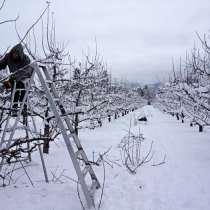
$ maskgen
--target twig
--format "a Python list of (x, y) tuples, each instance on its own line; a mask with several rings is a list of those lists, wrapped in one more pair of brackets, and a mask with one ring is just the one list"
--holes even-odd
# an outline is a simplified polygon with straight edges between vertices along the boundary
[(165, 162), (166, 158), (166, 154), (165, 154), (163, 159), (164, 160), (158, 163), (154, 164), (150, 165), (152, 166), (157, 166), (167, 163)]
[(20, 41), (20, 43), (22, 43), (28, 34), (40, 20), (48, 9), (49, 7), (49, 3), (47, 3), (47, 6), (42, 13), (38, 18), (31, 26), (27, 31), (23, 37)]
[(62, 176), (76, 183), (78, 183), (78, 181), (66, 175), (62, 174)]
[(25, 173), (27, 176), (32, 186), (34, 187), (34, 185), (31, 179), (24, 166), (22, 162), (23, 161), (19, 161), (23, 168), (25, 172)]
[(3, 0), (0, 7), (0, 9), (1, 11), (4, 6), (6, 1), (6, 0)]
[(16, 22), (19, 18), (19, 17), (18, 15), (15, 19), (11, 19), (0, 22), (0, 25), (3, 24), (11, 22)]

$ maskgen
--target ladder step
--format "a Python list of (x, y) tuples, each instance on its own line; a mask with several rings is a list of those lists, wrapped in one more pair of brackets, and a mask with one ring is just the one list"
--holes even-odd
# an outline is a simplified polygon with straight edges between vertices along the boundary
[(21, 88), (17, 88), (14, 90), (18, 91), (22, 91), (26, 89)]
[(77, 150), (75, 153), (76, 157), (78, 158), (81, 153), (81, 150)]
[(54, 82), (51, 80), (45, 80), (46, 83), (51, 84)]
[(90, 165), (86, 165), (82, 171), (83, 176), (85, 177), (89, 171), (91, 167)]
[(55, 103), (56, 102), (60, 102), (60, 98), (54, 98)]
[(68, 132), (68, 134), (67, 134), (69, 138), (74, 138), (75, 132)]
[[(79, 155), (81, 155), (83, 159), (84, 154), (84, 151), (82, 147), (78, 148), (78, 149), (75, 153), (75, 154), (78, 159)], [(85, 160), (84, 159), (84, 161), (85, 161)], [(87, 161), (88, 161), (88, 160), (87, 159)]]

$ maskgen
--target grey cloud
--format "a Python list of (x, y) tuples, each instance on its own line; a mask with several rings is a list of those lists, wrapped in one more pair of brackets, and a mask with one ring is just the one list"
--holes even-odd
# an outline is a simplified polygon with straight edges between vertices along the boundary
[[(156, 77), (163, 78), (171, 71), (171, 60), (172, 56), (177, 57), (184, 56), (187, 49), (191, 49), (196, 39), (195, 31), (197, 31), (201, 34), (207, 32), (210, 26), (209, 19), (210, 0), (178, 0), (174, 1), (164, 0), (91, 0), (52, 0), (52, 9), (55, 13), (56, 23), (57, 37), (61, 42), (68, 41), (71, 54), (75, 56), (79, 56), (89, 47), (94, 51), (95, 44), (94, 39), (97, 38), (99, 51), (111, 68), (114, 76), (125, 77), (132, 80), (154, 81)], [(41, 12), (45, 6), (45, 0), (7, 0), (7, 6), (0, 17), (13, 16), (20, 14), (20, 19), (18, 23), (20, 30), (24, 32), (33, 21)], [(15, 31), (9, 26), (0, 27), (2, 48), (13, 44), (17, 41)]]

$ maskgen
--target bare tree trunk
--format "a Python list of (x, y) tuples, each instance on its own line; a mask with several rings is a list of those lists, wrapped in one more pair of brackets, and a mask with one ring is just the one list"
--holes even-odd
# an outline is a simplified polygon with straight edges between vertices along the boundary
[(49, 108), (48, 105), (45, 113), (45, 117), (44, 132), (44, 137), (46, 137), (45, 141), (44, 139), (43, 149), (43, 153), (48, 154), (49, 154), (49, 144), (50, 128), (49, 124), (50, 120), (48, 118), (49, 112)]
[[(74, 127), (76, 135), (78, 135), (78, 131), (79, 121), (79, 113), (77, 113), (76, 112), (75, 117)], [(77, 108), (79, 105), (80, 98), (82, 93), (82, 89), (80, 89), (77, 97), (75, 107)]]
[[(28, 126), (28, 120), (27, 107), (28, 106), (24, 105), (24, 109), (22, 115), (23, 113), (23, 125), (25, 125), (26, 139), (27, 141), (29, 139)], [(30, 162), (31, 160), (31, 153), (32, 152), (28, 152), (28, 158)], [(30, 144), (31, 143), (27, 142), (27, 147), (28, 151), (30, 151)]]
[[(49, 104), (47, 99), (47, 106), (46, 104), (47, 108), (45, 113), (45, 117), (44, 132), (44, 137), (46, 137), (46, 140), (44, 142), (43, 149), (43, 153), (48, 154), (49, 154), (49, 149), (50, 145), (49, 143), (50, 139), (49, 141), (50, 137), (50, 120), (48, 119), (49, 115)], [(55, 64), (53, 67), (53, 82), (55, 82), (57, 73), (57, 69)]]
[(203, 126), (199, 124), (198, 127), (199, 125), (199, 132), (203, 132)]
[(78, 131), (79, 119), (79, 115), (78, 112), (75, 116), (75, 122), (74, 126), (76, 135), (78, 135)]
[(177, 112), (176, 115), (177, 120), (179, 120), (179, 114)]

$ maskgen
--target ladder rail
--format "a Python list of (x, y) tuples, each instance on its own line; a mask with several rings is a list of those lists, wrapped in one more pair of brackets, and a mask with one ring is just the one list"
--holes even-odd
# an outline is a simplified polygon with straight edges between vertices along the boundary
[[(88, 158), (86, 154), (83, 149), (79, 139), (74, 130), (74, 129), (71, 124), (70, 120), (67, 116), (67, 114), (64, 107), (63, 106), (60, 100), (56, 100), (56, 104), (57, 103), (62, 115), (63, 115), (63, 118), (66, 123), (68, 130), (69, 130), (72, 137), (76, 145), (79, 150), (82, 149), (81, 155), (84, 160), (84, 161), (87, 165), (89, 163)], [(100, 184), (91, 166), (89, 169), (89, 171), (92, 179), (94, 179), (97, 183), (99, 189), (100, 185)], [(55, 98), (59, 98), (57, 92), (53, 83), (50, 84), (52, 91), (52, 92)], [(51, 76), (50, 78), (49, 72), (45, 69), (43, 69), (43, 71), (46, 77), (47, 81), (52, 81)]]
[(94, 206), (94, 202), (92, 196), (91, 196), (82, 174), (82, 172), (75, 156), (75, 153), (68, 136), (64, 125), (59, 113), (57, 110), (56, 106), (50, 91), (39, 68), (37, 64), (35, 66), (34, 64), (34, 69), (38, 76), (40, 81), (43, 88), (46, 92), (44, 93), (47, 95), (49, 103), (50, 103), (52, 111), (54, 112), (55, 116), (58, 121), (58, 125), (60, 129), (65, 143), (69, 154), (76, 172), (79, 180), (79, 182), (81, 185), (87, 202), (88, 208)]
[(20, 120), (20, 117), (24, 107), (26, 100), (28, 96), (29, 91), (31, 86), (31, 82), (34, 76), (34, 72), (35, 74), (34, 70), (33, 73), (29, 81), (28, 82), (29, 86), (28, 86), (24, 95), (23, 101), (21, 103), (20, 109), (18, 110), (18, 114), (15, 120), (15, 122), (13, 126), (12, 125), (13, 129), (10, 135), (9, 140), (6, 146), (7, 149), (9, 147), (15, 132), (15, 129), (19, 120)]

